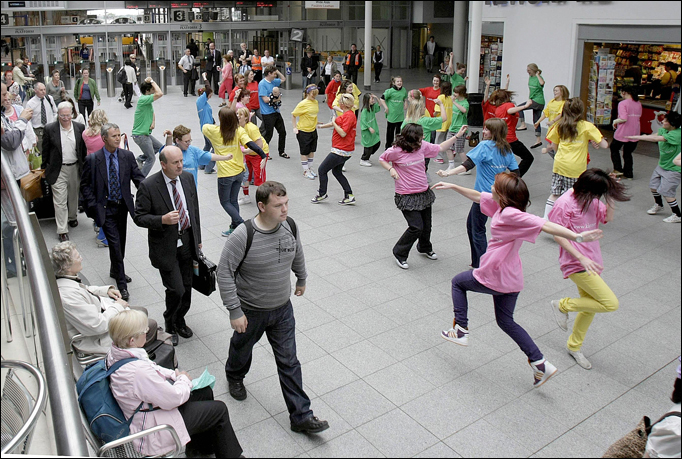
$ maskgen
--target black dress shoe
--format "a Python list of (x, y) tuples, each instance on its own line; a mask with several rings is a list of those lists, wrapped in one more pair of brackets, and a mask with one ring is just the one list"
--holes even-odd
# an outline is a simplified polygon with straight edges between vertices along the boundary
[[(126, 274), (125, 279), (126, 283), (131, 283), (132, 281), (132, 279), (128, 276)], [(112, 278), (116, 279), (119, 277), (115, 275), (114, 276), (111, 272), (109, 277)]]
[(129, 293), (127, 289), (121, 289), (120, 291), (121, 297), (124, 301), (128, 301), (129, 297)]
[(168, 332), (171, 336), (171, 343), (173, 346), (177, 346), (179, 343), (179, 338), (177, 333), (173, 332)]
[(69, 238), (68, 233), (60, 233), (62, 234), (58, 234), (58, 237), (60, 242), (64, 242), (69, 241)]
[(291, 430), (295, 432), (310, 433), (318, 433), (328, 429), (329, 425), (327, 421), (321, 420), (314, 416), (312, 416), (304, 421), (298, 424), (291, 424)]
[(193, 331), (186, 325), (182, 325), (184, 326), (176, 326), (175, 329), (176, 333), (180, 336), (186, 339), (190, 339), (193, 335)]
[(76, 220), (72, 220), (68, 221), (68, 226), (72, 228), (74, 228), (78, 226), (78, 221)]
[(231, 396), (236, 400), (241, 401), (245, 400), (247, 397), (247, 392), (243, 383), (244, 382), (236, 382), (228, 380), (229, 391)]

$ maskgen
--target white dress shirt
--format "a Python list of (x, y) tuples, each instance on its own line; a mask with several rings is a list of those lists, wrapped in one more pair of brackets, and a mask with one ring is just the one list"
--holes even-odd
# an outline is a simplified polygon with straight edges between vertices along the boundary
[[(187, 220), (190, 225), (188, 228), (191, 226), (191, 222), (190, 217), (188, 211), (187, 203), (184, 192), (179, 175), (176, 179), (176, 183), (175, 185), (176, 189), (179, 194)], [(173, 193), (173, 186), (171, 183), (172, 179), (169, 178), (162, 172), (171, 200), (174, 210), (178, 210), (175, 205)], [(178, 230), (182, 229), (181, 228), (181, 224), (179, 219), (178, 222)], [(180, 247), (180, 240), (178, 245)]]
[(181, 59), (179, 60), (179, 64), (183, 69), (187, 70), (191, 70), (194, 63), (194, 58), (192, 55), (188, 56), (187, 55), (183, 55)]
[[(26, 108), (33, 109), (33, 116), (31, 120), (31, 123), (34, 128), (43, 128), (46, 126), (41, 123), (41, 99), (34, 95), (27, 103)], [(54, 122), (57, 117), (57, 106), (54, 100), (51, 96), (47, 95), (46, 94), (44, 104), (45, 104), (47, 124)]]
[(59, 122), (62, 151), (62, 164), (71, 164), (77, 162), (78, 158), (76, 152), (76, 142), (73, 122), (71, 121), (70, 126), (67, 130)]
[(272, 56), (267, 57), (263, 56), (261, 59), (261, 63), (263, 67), (264, 68), (269, 65), (274, 65), (274, 57)]

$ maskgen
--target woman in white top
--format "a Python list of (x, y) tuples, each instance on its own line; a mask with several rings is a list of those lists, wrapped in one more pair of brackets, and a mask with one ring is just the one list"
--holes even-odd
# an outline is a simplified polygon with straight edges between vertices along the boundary
[(328, 54), (327, 59), (324, 65), (323, 79), (326, 86), (330, 83), (333, 76), (337, 70), (337, 66), (336, 62), (334, 62), (332, 54)]

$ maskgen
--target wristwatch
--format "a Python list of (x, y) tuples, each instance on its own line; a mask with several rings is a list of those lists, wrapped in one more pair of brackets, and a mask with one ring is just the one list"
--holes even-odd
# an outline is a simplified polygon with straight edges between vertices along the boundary
[(583, 243), (584, 242), (584, 238), (583, 238), (582, 234), (580, 234), (576, 237), (575, 242), (579, 243)]

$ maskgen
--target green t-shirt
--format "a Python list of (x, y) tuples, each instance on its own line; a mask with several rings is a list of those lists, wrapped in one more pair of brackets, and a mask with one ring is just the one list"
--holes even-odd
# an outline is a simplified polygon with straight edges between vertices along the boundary
[[(419, 119), (417, 123), (422, 126), (424, 135), (424, 141), (431, 142), (432, 132), (442, 127), (443, 121), (440, 116), (433, 118), (429, 117), (428, 114)], [(401, 132), (407, 124), (409, 124), (407, 120), (403, 120), (401, 127)]]
[(457, 133), (464, 125), (468, 124), (467, 119), (469, 108), (469, 103), (467, 99), (465, 99), (460, 101), (458, 100), (455, 102), (460, 105), (466, 109), (466, 112), (462, 113), (453, 103), (452, 121), (449, 130), (451, 132)]
[[(380, 142), (380, 137), (378, 123), (376, 119), (376, 113), (380, 112), (380, 107), (378, 103), (376, 103), (372, 105), (371, 104), (369, 109), (363, 109), (360, 116), (361, 136), (361, 143), (363, 147), (371, 147)], [(374, 130), (374, 134), (371, 133), (369, 129), (370, 127)]]
[(544, 85), (540, 85), (539, 79), (538, 79), (537, 75), (529, 78), (528, 87), (529, 85), (529, 98), (535, 102), (544, 106), (545, 102), (543, 88)]
[(387, 117), (387, 122), (394, 123), (402, 122), (404, 119), (404, 102), (407, 98), (407, 90), (403, 87), (399, 90), (397, 90), (392, 87), (385, 91), (383, 96), (387, 105), (389, 111)]
[(153, 105), (154, 95), (143, 95), (139, 97), (136, 108), (134, 118), (134, 123), (132, 133), (132, 135), (151, 135), (151, 130), (150, 128), (154, 118), (154, 114)]
[(665, 170), (670, 171), (681, 172), (681, 168), (673, 163), (674, 158), (681, 152), (681, 146), (682, 130), (679, 128), (669, 131), (664, 128), (660, 128), (657, 135), (665, 137), (665, 141), (659, 143), (659, 148), (660, 156), (659, 165)]
[(463, 77), (456, 73), (453, 74), (446, 79), (446, 75), (441, 75), (442, 79), (442, 81), (449, 81), (451, 84), (453, 90), (453, 92), (456, 87), (461, 85), (465, 85), (466, 83), (465, 79)]

